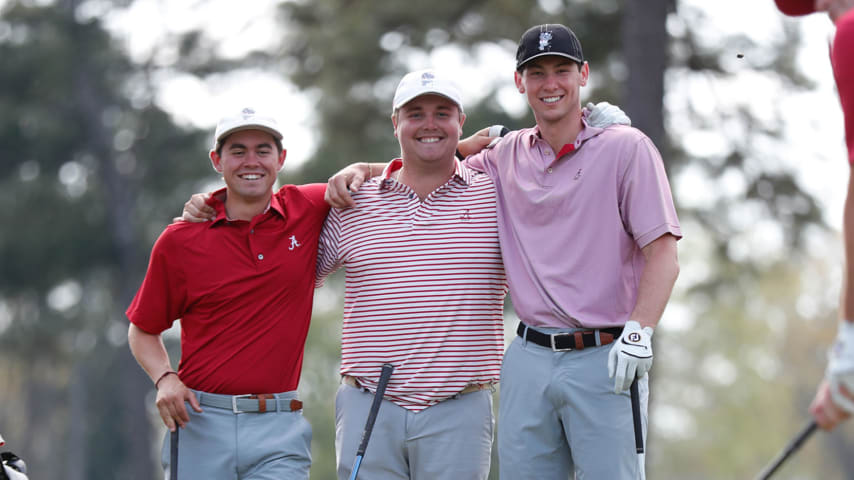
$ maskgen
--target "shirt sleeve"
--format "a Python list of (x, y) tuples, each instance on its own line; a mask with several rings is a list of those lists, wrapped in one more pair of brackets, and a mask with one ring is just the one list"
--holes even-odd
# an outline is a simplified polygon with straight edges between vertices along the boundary
[(339, 256), (339, 243), (341, 228), (341, 210), (333, 208), (327, 216), (322, 228), (318, 245), (318, 250), (316, 270), (316, 280), (315, 284), (316, 288), (323, 286), (326, 278), (340, 268), (341, 264), (341, 260)]
[(663, 162), (659, 153), (648, 137), (642, 136), (628, 152), (628, 161), (620, 184), (619, 197), (621, 217), (626, 229), (633, 237), (641, 249), (662, 235), (669, 233), (678, 238), (682, 237), (681, 230), (678, 220)]
[(144, 331), (151, 334), (158, 334), (170, 328), (176, 319), (181, 317), (187, 302), (187, 285), (185, 272), (174, 259), (170, 261), (174, 254), (173, 242), (174, 232), (168, 227), (154, 244), (145, 278), (126, 312), (128, 319)]

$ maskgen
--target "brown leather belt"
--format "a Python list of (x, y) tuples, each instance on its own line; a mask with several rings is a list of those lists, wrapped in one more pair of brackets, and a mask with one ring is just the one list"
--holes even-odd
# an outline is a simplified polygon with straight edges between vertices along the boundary
[(197, 391), (198, 398), (201, 405), (231, 410), (234, 414), (245, 413), (262, 413), (282, 411), (289, 412), (298, 411), (303, 408), (303, 403), (299, 400), (292, 398), (279, 398), (279, 394), (260, 394), (232, 395), (213, 394)]
[(547, 348), (551, 348), (554, 352), (576, 350), (581, 350), (585, 348), (606, 345), (611, 343), (621, 335), (623, 329), (619, 327), (611, 328), (583, 330), (567, 333), (556, 333), (550, 334), (541, 332), (520, 322), (517, 331), (518, 336), (528, 341)]
[[(465, 394), (491, 388), (493, 384), (489, 383), (484, 383), (480, 384), (470, 384), (464, 388), (464, 389), (457, 393), (457, 395)], [(342, 378), (342, 383), (356, 388), (363, 388), (356, 378), (356, 377), (345, 375)]]

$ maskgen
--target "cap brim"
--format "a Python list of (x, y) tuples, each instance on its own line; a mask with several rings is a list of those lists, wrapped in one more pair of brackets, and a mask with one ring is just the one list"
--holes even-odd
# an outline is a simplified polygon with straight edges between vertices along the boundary
[(801, 16), (813, 13), (815, 12), (815, 4), (814, 0), (775, 0), (778, 8), (783, 13), (790, 16)]
[(458, 101), (451, 97), (443, 93), (438, 92), (434, 91), (424, 91), (404, 98), (398, 101), (393, 107), (394, 110), (397, 110), (405, 105), (414, 99), (421, 96), (428, 95), (434, 95), (442, 97), (447, 99), (451, 101), (455, 104), (462, 110), (462, 105)]
[(269, 134), (275, 138), (279, 143), (283, 139), (283, 135), (278, 131), (267, 126), (263, 125), (242, 125), (225, 131), (220, 134), (217, 140), (216, 139), (217, 144), (221, 143), (221, 140), (232, 134), (240, 131), (251, 130), (258, 130), (263, 131)]
[(584, 63), (584, 61), (568, 54), (560, 52), (544, 52), (539, 54), (532, 56), (526, 59), (522, 62), (517, 65), (517, 69), (535, 59), (546, 56), (559, 56), (570, 59), (577, 63)]

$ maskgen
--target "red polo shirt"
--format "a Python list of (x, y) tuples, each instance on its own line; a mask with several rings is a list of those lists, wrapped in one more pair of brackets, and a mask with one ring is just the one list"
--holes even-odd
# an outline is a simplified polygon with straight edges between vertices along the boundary
[(158, 334), (170, 328), (176, 319), (181, 319), (181, 343), (180, 378), (188, 387), (206, 392), (228, 394), (273, 393), (295, 390), (299, 382), (304, 346), (311, 315), (319, 234), (329, 208), (323, 200), (325, 184), (286, 185), (273, 195), (270, 208), (250, 221), (230, 221), (226, 219), (224, 203), (211, 200), (218, 213), (216, 221), (201, 223), (180, 222), (168, 226), (154, 244), (146, 277), (126, 313), (130, 321), (148, 333)]
[(836, 25), (837, 29), (831, 52), (831, 61), (844, 115), (846, 141), (849, 157), (849, 163), (854, 164), (854, 54), (851, 53), (854, 49), (854, 9), (851, 9), (837, 20)]

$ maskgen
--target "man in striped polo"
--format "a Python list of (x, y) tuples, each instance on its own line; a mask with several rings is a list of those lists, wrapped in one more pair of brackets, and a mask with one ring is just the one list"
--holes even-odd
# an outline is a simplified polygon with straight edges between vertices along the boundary
[(492, 385), (499, 380), (503, 343), (503, 304), (507, 289), (498, 238), (495, 186), (488, 177), (461, 164), (454, 158), (465, 117), (459, 90), (451, 78), (438, 71), (422, 70), (404, 75), (394, 96), (392, 121), (402, 154), (352, 196), (356, 208), (330, 211), (321, 234), (318, 261), (318, 281), (343, 266), (346, 270), (346, 290), (342, 336), (341, 385), (336, 396), (336, 457), (339, 478), (348, 479), (383, 363), (395, 365), (359, 474), (367, 478), (484, 479), (488, 476), (493, 435)]

